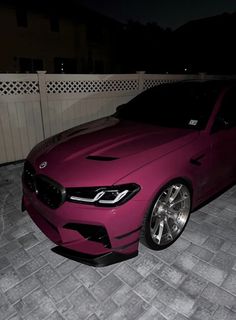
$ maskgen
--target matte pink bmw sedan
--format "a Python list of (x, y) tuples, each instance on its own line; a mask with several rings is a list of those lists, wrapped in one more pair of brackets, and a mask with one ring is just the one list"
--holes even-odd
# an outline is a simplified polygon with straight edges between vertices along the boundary
[(236, 181), (236, 84), (232, 81), (211, 81), (186, 81), (160, 85), (141, 93), (129, 102), (119, 107), (114, 115), (81, 125), (56, 135), (38, 144), (30, 153), (24, 165), (23, 180), (23, 207), (42, 231), (57, 245), (53, 251), (66, 257), (91, 265), (103, 266), (137, 256), (140, 237), (153, 250), (163, 249), (171, 245), (182, 233), (188, 221), (191, 211), (227, 186)]

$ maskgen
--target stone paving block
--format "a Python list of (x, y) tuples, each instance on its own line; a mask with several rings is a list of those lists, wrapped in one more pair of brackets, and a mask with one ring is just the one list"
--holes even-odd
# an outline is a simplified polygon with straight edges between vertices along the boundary
[(25, 264), (21, 267), (17, 269), (17, 272), (21, 278), (22, 279), (27, 277), (41, 268), (47, 264), (47, 261), (41, 256), (39, 256), (34, 258)]
[(232, 245), (228, 246), (227, 250), (228, 249), (227, 251), (231, 254), (235, 255), (236, 257), (236, 243), (234, 243), (230, 242), (228, 243)]
[(60, 312), (62, 314), (66, 313), (67, 312), (72, 309), (72, 305), (68, 300), (69, 298), (68, 296), (68, 299), (66, 298), (61, 301), (57, 303), (56, 302), (56, 306), (59, 313)]
[(179, 314), (173, 319), (176, 320), (187, 320), (190, 319), (186, 317), (180, 314)]
[(104, 303), (100, 304), (95, 312), (97, 316), (100, 320), (105, 320), (118, 309), (118, 306), (113, 300), (109, 299)]
[(19, 243), (21, 244), (24, 249), (29, 249), (38, 243), (39, 241), (35, 236), (33, 233), (29, 233), (23, 236), (18, 239)]
[(0, 270), (1, 270), (11, 265), (10, 264), (10, 263), (8, 259), (6, 258), (8, 257), (0, 257)]
[[(92, 295), (84, 286), (82, 286), (79, 288), (71, 295), (70, 300), (73, 306), (73, 311), (79, 315), (79, 319), (85, 319), (90, 315), (96, 311), (99, 305), (95, 298)], [(65, 316), (66, 318), (66, 313)]]
[(213, 303), (216, 304), (230, 308), (232, 308), (236, 306), (236, 297), (225, 291), (224, 289), (220, 288), (219, 287), (209, 283), (202, 293), (201, 296)]
[(220, 249), (223, 245), (224, 244), (224, 240), (215, 236), (211, 236), (202, 244), (202, 248), (203, 247), (213, 252), (216, 252), (220, 250)]
[[(132, 259), (128, 261), (128, 262), (133, 269), (134, 269), (143, 276), (147, 276), (154, 268), (160, 268), (163, 263), (155, 256), (154, 255), (147, 252), (146, 253), (142, 255), (137, 257), (136, 259)], [(155, 253), (155, 251), (152, 252)]]
[(186, 230), (185, 229), (182, 235), (183, 238), (197, 245), (200, 245), (204, 243), (208, 237), (209, 235), (202, 232), (198, 230), (196, 230), (193, 232)]
[(6, 292), (6, 295), (9, 300), (11, 303), (15, 303), (17, 300), (21, 299), (27, 294), (37, 288), (40, 284), (38, 280), (33, 276), (31, 276), (17, 284), (17, 285), (13, 287)]
[(229, 227), (225, 228), (216, 228), (215, 233), (217, 236), (222, 237), (233, 242), (234, 243), (236, 243), (236, 236), (235, 229), (233, 224), (230, 224)]
[(10, 317), (12, 315), (16, 313), (16, 311), (14, 307), (10, 304), (5, 295), (0, 292), (0, 318), (1, 320), (5, 320), (5, 319)]
[(92, 268), (84, 265), (80, 265), (79, 269), (77, 271), (73, 272), (74, 276), (86, 287), (88, 288), (94, 286), (102, 277), (95, 268)]
[(49, 250), (53, 247), (56, 246), (48, 239), (46, 239), (44, 240), (31, 248), (27, 250), (26, 250), (29, 255), (33, 257), (35, 257), (39, 255), (47, 249)]
[(228, 208), (226, 207), (222, 212), (222, 217), (226, 220), (232, 222), (235, 218), (236, 207), (234, 204), (232, 210), (231, 210), (229, 206)]
[(50, 265), (43, 266), (40, 270), (35, 273), (35, 276), (43, 286), (47, 289), (54, 286), (59, 282), (61, 278), (56, 272)]
[(56, 311), (54, 312), (48, 317), (47, 318), (46, 320), (64, 320), (64, 318), (59, 314), (60, 313)]
[(66, 260), (66, 258), (55, 253), (47, 248), (47, 249), (41, 252), (41, 254), (53, 268), (54, 268), (62, 263)]
[(207, 286), (208, 282), (200, 277), (194, 274), (189, 274), (187, 277), (180, 286), (179, 289), (187, 295), (194, 299), (196, 299), (198, 295), (202, 294), (201, 293), (204, 289)]
[(98, 271), (101, 275), (105, 275), (104, 276), (109, 274), (113, 272), (114, 272), (115, 269), (119, 267), (119, 265), (122, 265), (122, 263), (119, 263), (115, 264), (107, 266), (100, 268), (101, 267), (95, 268), (97, 272)]
[(174, 310), (186, 316), (190, 316), (193, 313), (195, 300), (185, 294), (179, 290), (172, 287), (168, 285), (163, 286), (165, 287), (161, 287), (158, 293), (158, 299), (163, 303), (167, 305)]
[(103, 301), (107, 299), (109, 297), (123, 285), (123, 283), (119, 278), (112, 274), (110, 274), (98, 282), (93, 288), (93, 293), (99, 301)]
[(32, 311), (38, 308), (42, 301), (50, 303), (52, 301), (51, 300), (44, 289), (39, 287), (35, 290), (27, 295), (16, 303), (14, 306), (17, 311), (17, 313), (24, 317), (29, 314), (31, 313), (32, 315)]
[(99, 320), (99, 318), (94, 314), (93, 314), (89, 316), (86, 320)]
[(212, 318), (212, 320), (235, 320), (236, 318), (236, 313), (233, 311), (223, 307), (219, 307), (216, 311)]
[(221, 251), (228, 252), (231, 254), (235, 254), (231, 251), (233, 250), (230, 250), (233, 244), (232, 245), (232, 241), (226, 240), (225, 240), (221, 248), (220, 249)]
[(18, 268), (26, 263), (30, 261), (31, 258), (23, 248), (21, 248), (16, 250), (15, 250), (11, 252), (8, 254), (7, 255), (8, 260), (10, 261), (12, 265), (14, 265), (15, 268)]
[(138, 320), (154, 320), (152, 319), (159, 320), (165, 320), (167, 319), (163, 317), (156, 309), (157, 308), (152, 307), (150, 308), (144, 313), (139, 317), (138, 316)]
[(191, 221), (198, 222), (196, 223), (201, 223), (206, 220), (206, 219), (208, 216), (208, 214), (207, 213), (200, 210), (198, 210), (191, 213)]
[[(178, 252), (174, 251), (172, 251), (171, 247), (164, 250), (158, 251), (156, 251), (152, 250), (152, 254), (156, 257), (159, 258), (157, 259), (168, 264), (171, 264), (176, 258), (178, 254)], [(160, 265), (160, 262), (159, 261), (158, 266)]]
[(217, 227), (221, 228), (219, 229), (224, 229), (230, 227), (230, 221), (225, 220), (222, 216), (220, 217), (210, 216), (209, 214), (209, 217), (207, 219), (207, 223), (209, 223), (216, 226)]
[(187, 272), (186, 273), (193, 269), (193, 268), (199, 261), (199, 259), (197, 257), (193, 256), (189, 253), (188, 252), (184, 252), (176, 258), (172, 265), (177, 268), (183, 272)]
[(155, 307), (161, 315), (163, 315), (165, 319), (170, 320), (174, 320), (178, 313), (172, 309), (167, 305), (163, 303), (159, 300), (158, 299), (158, 295), (150, 302), (151, 304), (151, 305)]
[(214, 253), (208, 250), (194, 244), (192, 244), (188, 247), (187, 251), (191, 254), (199, 258), (199, 259), (203, 260), (207, 262), (211, 260), (214, 255)]
[(199, 261), (198, 263), (193, 269), (194, 272), (202, 277), (207, 280), (217, 285), (221, 285), (225, 278), (227, 274), (225, 271), (218, 268), (202, 261)]
[(41, 320), (45, 319), (48, 315), (52, 314), (55, 310), (55, 306), (51, 301), (46, 298), (42, 299), (39, 305), (36, 309), (32, 311), (33, 312), (24, 317), (25, 320)]
[(143, 314), (147, 309), (147, 305), (139, 296), (135, 295), (134, 295), (128, 299), (124, 305), (112, 314), (110, 316), (108, 319), (115, 320), (125, 320), (123, 319), (130, 320), (135, 320)]
[(80, 265), (78, 262), (68, 259), (66, 259), (62, 264), (58, 265), (55, 269), (60, 275), (65, 276), (78, 269)]
[[(215, 236), (216, 234), (216, 230), (220, 229), (218, 228), (214, 225), (208, 222), (209, 221), (204, 221), (203, 223), (199, 224), (199, 228), (198, 230), (202, 233), (209, 236)], [(197, 243), (195, 244), (200, 245), (201, 245), (203, 244)]]
[(171, 246), (171, 249), (172, 251), (180, 253), (186, 250), (189, 246), (191, 244), (190, 241), (187, 240), (182, 237), (181, 237), (177, 240), (179, 241), (175, 241)]
[(68, 296), (68, 295), (78, 287), (79, 287), (82, 285), (71, 275), (61, 281), (55, 286), (49, 290), (48, 291), (48, 292), (55, 302), (57, 302)]
[(16, 250), (21, 248), (21, 246), (17, 240), (13, 240), (15, 241), (12, 241), (6, 244), (1, 247), (0, 248), (0, 255), (1, 257), (5, 255), (6, 255), (12, 251)]
[(133, 290), (127, 285), (125, 284), (119, 288), (112, 296), (112, 298), (115, 303), (120, 306), (124, 304), (130, 297), (134, 295), (134, 294)]
[(231, 293), (235, 295), (236, 295), (236, 271), (232, 270), (228, 275), (224, 282), (223, 281), (222, 287)]
[(156, 274), (152, 273), (147, 276), (147, 277), (137, 284), (137, 285), (134, 289), (137, 294), (138, 294), (144, 299), (148, 302), (149, 301), (153, 299), (157, 294), (160, 288), (165, 284)]
[(0, 271), (0, 289), (4, 292), (6, 291), (15, 285), (20, 282), (20, 278), (14, 269), (10, 266)]
[(196, 303), (195, 306), (195, 310), (192, 316), (191, 315), (191, 320), (210, 320), (212, 316), (216, 310), (218, 306), (218, 305), (211, 302), (206, 299), (201, 297)]
[(7, 319), (10, 320), (22, 320), (22, 318), (16, 314), (17, 315), (14, 315)]
[(175, 267), (173, 266), (163, 265), (156, 273), (160, 278), (174, 287), (178, 287), (183, 281), (186, 276), (186, 274)]
[(114, 273), (124, 282), (128, 284), (129, 286), (133, 287), (143, 279), (143, 278), (140, 274), (140, 273), (135, 270), (130, 266), (128, 264), (124, 263), (117, 268)]
[(212, 264), (219, 268), (228, 272), (232, 269), (236, 262), (236, 256), (231, 255), (231, 254), (220, 251), (219, 251), (212, 260), (211, 263)]

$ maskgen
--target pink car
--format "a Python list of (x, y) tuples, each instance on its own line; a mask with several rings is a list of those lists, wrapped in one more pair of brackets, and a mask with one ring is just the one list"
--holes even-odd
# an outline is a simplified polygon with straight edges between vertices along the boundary
[(71, 129), (51, 137), (35, 146), (25, 162), (23, 176), (23, 207), (42, 231), (57, 245), (52, 251), (72, 259), (95, 266), (103, 266), (131, 258), (137, 255), (140, 238), (153, 250), (161, 250), (171, 245), (183, 232), (191, 212), (211, 197), (236, 181), (236, 118), (234, 109), (236, 108), (236, 87), (234, 81), (211, 81), (187, 81), (161, 85), (145, 91), (126, 104), (118, 107), (116, 114)]

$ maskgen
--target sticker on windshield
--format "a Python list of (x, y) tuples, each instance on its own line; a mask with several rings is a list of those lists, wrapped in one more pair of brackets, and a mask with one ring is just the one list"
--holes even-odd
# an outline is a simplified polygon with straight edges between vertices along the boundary
[(189, 125), (196, 126), (198, 122), (198, 120), (192, 120), (192, 118), (189, 122)]

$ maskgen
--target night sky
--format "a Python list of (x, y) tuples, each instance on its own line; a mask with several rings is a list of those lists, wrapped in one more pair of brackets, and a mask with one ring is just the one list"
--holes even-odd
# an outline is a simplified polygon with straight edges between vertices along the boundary
[(136, 20), (143, 23), (152, 22), (157, 22), (160, 26), (165, 28), (168, 27), (175, 29), (188, 21), (215, 15), (221, 14), (225, 12), (231, 13), (236, 11), (236, 0), (80, 0), (81, 3), (102, 13), (123, 22), (127, 22), (129, 20)]

